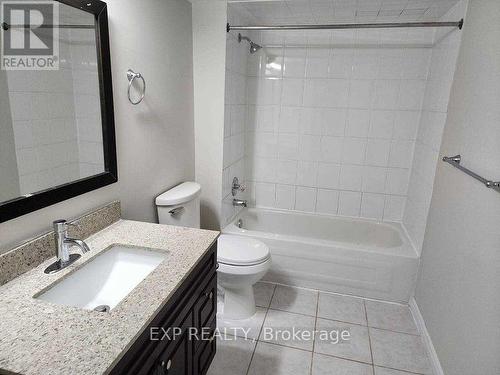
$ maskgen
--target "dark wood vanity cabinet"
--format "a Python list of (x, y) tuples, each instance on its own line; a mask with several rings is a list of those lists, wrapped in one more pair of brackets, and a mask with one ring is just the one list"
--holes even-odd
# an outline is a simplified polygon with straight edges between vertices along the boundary
[(129, 374), (178, 375), (191, 375), (206, 374), (216, 351), (216, 341), (213, 335), (216, 325), (217, 289), (216, 266), (216, 244), (214, 244), (162, 309), (111, 371), (115, 375)]

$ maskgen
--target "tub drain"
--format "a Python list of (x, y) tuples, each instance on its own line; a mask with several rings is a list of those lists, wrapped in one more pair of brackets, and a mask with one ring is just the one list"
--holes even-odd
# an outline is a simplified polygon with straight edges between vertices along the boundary
[(101, 312), (109, 312), (110, 310), (110, 309), (109, 305), (100, 305), (96, 307), (95, 306), (94, 311)]

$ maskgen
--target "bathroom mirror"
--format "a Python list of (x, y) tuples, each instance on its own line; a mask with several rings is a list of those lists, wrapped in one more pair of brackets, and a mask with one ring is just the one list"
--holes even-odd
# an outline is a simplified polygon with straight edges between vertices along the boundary
[(117, 170), (108, 29), (106, 3), (94, 0), (61, 0), (53, 1), (0, 2), (2, 9), (2, 57), (0, 75), (0, 205), (0, 223), (16, 217), (107, 185), (117, 181)]

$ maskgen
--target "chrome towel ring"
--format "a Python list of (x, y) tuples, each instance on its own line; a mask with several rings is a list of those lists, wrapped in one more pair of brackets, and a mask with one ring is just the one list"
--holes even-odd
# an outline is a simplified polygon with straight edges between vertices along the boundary
[[(128, 99), (129, 100), (131, 104), (136, 105), (140, 103), (144, 98), (146, 90), (146, 83), (143, 76), (139, 73), (137, 73), (129, 69), (127, 72), (127, 77), (129, 82), (127, 91)], [(143, 85), (143, 89), (139, 99), (135, 102), (131, 99), (130, 92), (133, 82), (135, 78), (140, 78), (142, 81)]]

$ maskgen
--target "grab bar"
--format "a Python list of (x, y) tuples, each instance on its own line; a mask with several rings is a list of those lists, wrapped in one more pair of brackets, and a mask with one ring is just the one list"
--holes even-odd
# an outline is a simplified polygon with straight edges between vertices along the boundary
[(482, 183), (488, 188), (490, 188), (500, 192), (500, 181), (496, 181), (488, 180), (468, 169), (464, 167), (460, 164), (461, 160), (461, 155), (455, 155), (457, 156), (448, 157), (444, 156), (442, 160), (447, 163), (448, 163), (458, 169), (470, 176), (474, 178)]

